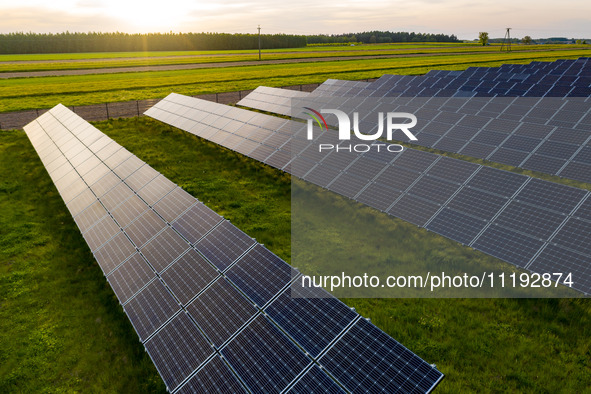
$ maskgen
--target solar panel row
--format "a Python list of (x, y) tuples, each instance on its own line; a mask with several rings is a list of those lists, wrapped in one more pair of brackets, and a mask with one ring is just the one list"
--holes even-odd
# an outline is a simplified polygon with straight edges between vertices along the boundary
[[(585, 293), (590, 293), (591, 266), (577, 262), (591, 259), (586, 243), (567, 242), (572, 225), (582, 230), (591, 220), (586, 211), (581, 211), (589, 195), (587, 191), (425, 152), (407, 149), (402, 154), (378, 154), (374, 152), (363, 154), (333, 150), (326, 155), (318, 155), (318, 142), (340, 144), (334, 133), (318, 133), (314, 142), (305, 139), (306, 125), (292, 121), (279, 120), (280, 125), (275, 133), (284, 135), (280, 146), (267, 145), (270, 136), (250, 147), (247, 157), (265, 145), (273, 152), (261, 161), (333, 191), (371, 206), (521, 267), (536, 272), (547, 272), (548, 253), (553, 252), (555, 272), (571, 272), (575, 283), (573, 287)], [(196, 114), (202, 120), (214, 113), (226, 118), (232, 125), (231, 129), (222, 127), (208, 136), (231, 133), (237, 136), (243, 127), (251, 128), (246, 122), (239, 127), (235, 119), (246, 117), (246, 111), (175, 94), (171, 94), (149, 110), (146, 114), (200, 136), (212, 127), (208, 121), (199, 122), (187, 117)], [(276, 117), (258, 115), (259, 130), (269, 130), (278, 123)], [(217, 139), (221, 145), (231, 148), (243, 146), (244, 142), (230, 145), (224, 144), (230, 138)], [(272, 159), (279, 155), (284, 159), (280, 162)], [(256, 142), (241, 136), (244, 141)]]
[[(319, 108), (348, 106), (351, 112), (367, 114), (360, 122), (360, 129), (370, 134), (375, 132), (377, 107), (383, 106), (387, 112), (411, 112), (420, 120), (413, 130), (418, 139), (414, 144), (501, 163), (585, 182), (591, 182), (591, 102), (578, 98), (561, 99), (553, 98), (504, 98), (486, 97), (458, 99), (454, 98), (411, 98), (407, 97), (371, 98), (370, 102), (359, 99), (330, 100), (325, 97), (310, 97), (300, 100), (291, 100), (292, 105)], [(273, 101), (282, 94), (282, 89), (270, 88), (259, 89), (259, 101), (250, 101), (248, 96), (238, 104), (259, 109), (262, 100)], [(274, 107), (273, 112), (303, 118), (309, 118), (302, 111), (292, 114), (291, 106)], [(326, 116), (327, 123), (334, 126), (338, 125), (335, 117)]]
[[(204, 390), (222, 392), (280, 392), (285, 390), (300, 391), (314, 383), (316, 390), (333, 392), (354, 390), (377, 391), (395, 387), (427, 392), (433, 389), (443, 375), (323, 290), (310, 288), (310, 295), (326, 297), (317, 299), (291, 298), (291, 284), (298, 275), (290, 266), (108, 137), (63, 106), (59, 105), (25, 127), (26, 132), (126, 313), (169, 390), (175, 392), (200, 392)], [(364, 381), (362, 385), (334, 380), (337, 374), (347, 381), (340, 359), (329, 352), (336, 347), (349, 356), (347, 368), (360, 369), (374, 357), (383, 360), (376, 372), (384, 376), (384, 381)], [(379, 338), (383, 346), (371, 354), (358, 352)], [(372, 332), (351, 342), (350, 336), (361, 328)], [(224, 119), (213, 117), (212, 121), (228, 124)]]
[(591, 63), (587, 57), (575, 60), (560, 60), (545, 63), (535, 62), (525, 65), (504, 65), (500, 67), (471, 67), (464, 71), (446, 71), (420, 76), (385, 75), (373, 83), (361, 87), (332, 80), (327, 81), (325, 86), (312, 93), (314, 95), (381, 97), (389, 96), (426, 97), (519, 97), (589, 97)]

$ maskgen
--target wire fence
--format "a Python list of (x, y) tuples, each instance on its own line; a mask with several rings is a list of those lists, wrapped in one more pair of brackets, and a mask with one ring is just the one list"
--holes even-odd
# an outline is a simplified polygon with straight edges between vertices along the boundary
[[(143, 100), (122, 102), (115, 102), (91, 105), (79, 106), (69, 106), (70, 109), (87, 121), (99, 121), (117, 118), (125, 118), (138, 117), (142, 116), (145, 111), (157, 103), (160, 99)], [(22, 111), (0, 113), (0, 130), (20, 129), (50, 109), (37, 109)], [(241, 91), (226, 92), (193, 96), (198, 98), (225, 104), (235, 104), (253, 90), (239, 90)], [(281, 87), (285, 89), (298, 90), (307, 92), (311, 92), (321, 84), (306, 84)]]

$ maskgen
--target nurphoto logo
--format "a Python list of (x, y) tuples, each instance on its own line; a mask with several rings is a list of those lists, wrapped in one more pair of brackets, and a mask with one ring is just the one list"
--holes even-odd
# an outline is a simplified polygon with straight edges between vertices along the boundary
[[(375, 141), (383, 137), (385, 128), (386, 133), (385, 138), (389, 141), (393, 140), (394, 132), (401, 131), (411, 141), (418, 141), (416, 137), (409, 129), (417, 125), (417, 117), (411, 113), (399, 112), (388, 112), (385, 117), (383, 112), (378, 112), (378, 124), (377, 131), (372, 134), (366, 134), (361, 132), (359, 126), (359, 121), (360, 117), (358, 112), (354, 112), (352, 126), (350, 117), (343, 111), (335, 109), (323, 109), (317, 111), (309, 107), (304, 107), (308, 112), (303, 112), (311, 117), (307, 123), (307, 140), (314, 140), (314, 133), (313, 126), (315, 121), (318, 125), (322, 133), (328, 130), (328, 123), (322, 114), (331, 114), (337, 117), (338, 123), (338, 139), (341, 141), (351, 140), (352, 135), (351, 130), (357, 139), (364, 141)], [(360, 153), (369, 151), (373, 146), (379, 151), (382, 147), (391, 152), (400, 152), (405, 148), (397, 144), (363, 144), (349, 145), (319, 144), (319, 151), (327, 150), (346, 151), (350, 152), (354, 151)], [(386, 125), (384, 126), (384, 118), (386, 118)]]

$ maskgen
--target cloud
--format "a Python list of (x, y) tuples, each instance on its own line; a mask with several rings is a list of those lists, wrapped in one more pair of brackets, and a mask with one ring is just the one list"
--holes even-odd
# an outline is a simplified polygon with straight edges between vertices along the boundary
[[(255, 32), (260, 23), (263, 33), (320, 34), (342, 33), (377, 30), (408, 31), (455, 34), (462, 38), (475, 39), (479, 31), (488, 31), (494, 37), (503, 35), (505, 27), (513, 27), (516, 37), (527, 35), (534, 37), (563, 36), (572, 37), (591, 37), (591, 26), (586, 15), (591, 14), (591, 4), (586, 0), (564, 0), (559, 4), (545, 0), (523, 0), (519, 2), (507, 0), (499, 0), (495, 3), (463, 0), (375, 0), (371, 2), (354, 0), (324, 1), (303, 0), (296, 3), (267, 0), (238, 1), (234, 0), (217, 0), (206, 2), (190, 0), (55, 0), (45, 6), (13, 7), (0, 4), (0, 32), (28, 31), (43, 32), (80, 31), (105, 31), (144, 32), (156, 31), (199, 32), (203, 31), (236, 33)], [(22, 0), (21, 4), (33, 4), (36, 0)]]

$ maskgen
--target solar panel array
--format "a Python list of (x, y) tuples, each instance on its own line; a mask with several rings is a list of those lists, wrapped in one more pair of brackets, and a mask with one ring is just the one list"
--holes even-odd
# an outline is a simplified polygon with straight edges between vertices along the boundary
[[(321, 107), (327, 103), (326, 96), (336, 97), (341, 96), (358, 99), (338, 102), (341, 106), (347, 105), (351, 110), (375, 116), (373, 109), (381, 104), (387, 105), (389, 112), (397, 111), (410, 112), (417, 116), (419, 123), (413, 130), (418, 138), (415, 144), (474, 157), (585, 182), (591, 182), (591, 98), (591, 89), (587, 82), (581, 84), (578, 94), (585, 97), (549, 98), (466, 97), (462, 99), (437, 97), (406, 97), (408, 89), (402, 97), (372, 97), (372, 89), (381, 89), (386, 83), (377, 88), (373, 86), (381, 80), (372, 83), (329, 80), (305, 99), (306, 106)], [(259, 91), (257, 103), (250, 101), (248, 96), (238, 104), (256, 108), (258, 103), (281, 96), (281, 89), (266, 88)], [(374, 118), (360, 121), (360, 129), (372, 132), (376, 125)], [(581, 63), (579, 74), (589, 70), (591, 63), (578, 61), (565, 62), (574, 65)], [(509, 73), (498, 71), (504, 67), (509, 69), (524, 65), (507, 65), (496, 69), (482, 68), (497, 71), (494, 75), (504, 76)], [(273, 112), (291, 116), (291, 109), (284, 106)], [(423, 86), (426, 82), (417, 82), (428, 77), (411, 77), (413, 83)], [(490, 72), (477, 71), (481, 78), (492, 77)], [(327, 117), (328, 122), (336, 122), (335, 117)], [(371, 98), (365, 103), (364, 98), (369, 94)], [(362, 108), (366, 104), (374, 108)], [(587, 78), (578, 76), (577, 81)], [(572, 66), (563, 71), (568, 73)]]
[(27, 134), (112, 288), (170, 392), (306, 392), (312, 387), (319, 392), (378, 391), (397, 391), (430, 392), (443, 377), (441, 373), (322, 289), (300, 289), (298, 296), (315, 298), (292, 298), (292, 285), (300, 275), (282, 260), (121, 146), (62, 105), (58, 105), (25, 127)]
[(563, 59), (552, 62), (532, 62), (528, 64), (508, 64), (497, 67), (470, 67), (463, 71), (433, 71), (423, 76), (395, 75), (385, 75), (371, 84), (345, 82), (329, 80), (311, 95), (389, 97), (403, 96), (410, 97), (517, 97), (588, 97), (591, 84), (591, 59), (585, 57), (574, 60)]
[[(398, 217), (533, 272), (572, 272), (575, 288), (587, 294), (591, 293), (591, 248), (580, 238), (591, 232), (590, 192), (489, 167), (407, 148), (402, 154), (370, 151), (362, 154), (333, 150), (327, 155), (318, 153), (318, 142), (339, 145), (335, 133), (316, 133), (315, 141), (307, 141), (305, 124), (260, 114), (254, 115), (249, 111), (176, 94), (171, 94), (145, 113), (150, 116), (302, 178), (310, 182)], [(354, 144), (353, 140), (342, 143)]]

